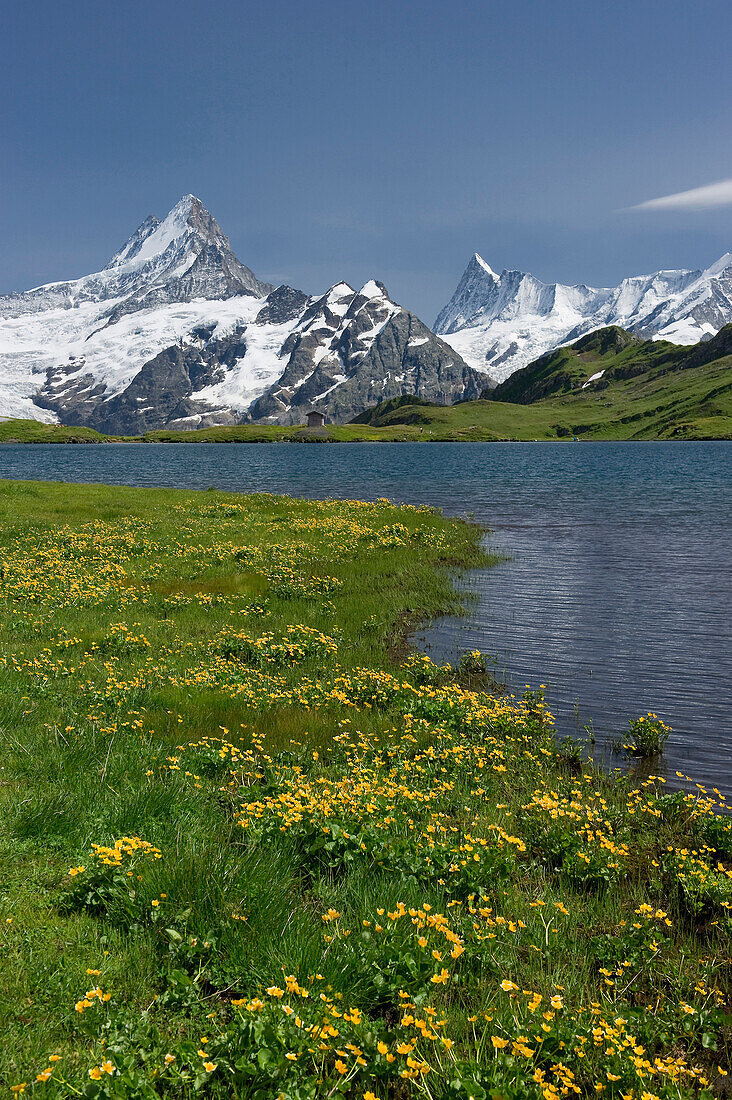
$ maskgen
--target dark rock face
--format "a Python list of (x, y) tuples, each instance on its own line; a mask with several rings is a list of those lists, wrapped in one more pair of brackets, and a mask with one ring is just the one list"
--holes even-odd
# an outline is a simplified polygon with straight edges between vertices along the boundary
[[(290, 358), (281, 378), (250, 410), (252, 418), (290, 424), (303, 422), (308, 408), (316, 407), (332, 423), (346, 423), (365, 408), (384, 400), (409, 394), (442, 404), (478, 397), (484, 385), (484, 380), (410, 312), (377, 301), (364, 309), (367, 300), (356, 297), (343, 320), (356, 320), (356, 324), (346, 326), (332, 343), (332, 351), (313, 366), (315, 345), (312, 334), (290, 338)], [(368, 348), (364, 346), (363, 338), (385, 314), (392, 313)]]
[(278, 287), (269, 294), (265, 304), (258, 314), (255, 320), (255, 324), (283, 324), (289, 321), (295, 321), (303, 312), (309, 301), (309, 297), (302, 292), (285, 285)]
[[(346, 422), (368, 405), (408, 393), (440, 404), (451, 404), (458, 400), (477, 398), (482, 390), (482, 379), (451, 348), (436, 337), (412, 313), (401, 311), (389, 320), (374, 342), (367, 356), (359, 362), (347, 382), (337, 387), (326, 401), (327, 417), (335, 423)], [(417, 344), (417, 340), (427, 341)]]

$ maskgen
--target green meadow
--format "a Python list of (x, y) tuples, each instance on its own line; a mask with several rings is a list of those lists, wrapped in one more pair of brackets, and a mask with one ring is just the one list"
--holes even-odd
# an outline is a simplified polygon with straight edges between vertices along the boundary
[[(0, 1027), (0, 1079), (8, 1094), (59, 1097), (409, 1100), (550, 1100), (575, 1096), (646, 1100), (729, 1095), (732, 831), (722, 795), (685, 781), (673, 792), (644, 765), (638, 774), (603, 773), (571, 743), (558, 742), (540, 684), (515, 698), (492, 681), (483, 654), (466, 654), (455, 667), (435, 665), (407, 644), (412, 626), (465, 606), (453, 583), (460, 570), (491, 565), (477, 528), (426, 508), (280, 497), (0, 481)], [(628, 715), (627, 756), (644, 758), (661, 748), (668, 731), (655, 715)]]

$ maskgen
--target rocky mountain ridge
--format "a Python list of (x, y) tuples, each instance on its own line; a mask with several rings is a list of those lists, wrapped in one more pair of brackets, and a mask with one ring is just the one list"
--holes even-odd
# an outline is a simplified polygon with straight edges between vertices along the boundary
[(483, 379), (414, 315), (389, 299), (384, 284), (369, 280), (359, 291), (341, 282), (316, 298), (290, 287), (265, 284), (237, 259), (217, 222), (194, 196), (184, 196), (163, 221), (149, 216), (99, 273), (0, 298), (0, 415), (26, 417), (92, 427), (111, 434), (134, 434), (164, 427), (189, 428), (256, 421), (287, 424), (304, 422), (306, 412), (315, 405), (332, 421), (344, 421), (382, 398), (412, 393), (445, 403), (479, 395)]
[(732, 318), (732, 255), (727, 253), (706, 270), (674, 270), (627, 278), (614, 288), (596, 288), (585, 285), (546, 284), (526, 272), (503, 270), (499, 275), (475, 252), (452, 297), (437, 317), (433, 329), (475, 369), (487, 373), (494, 383), (501, 381), (547, 352), (573, 341), (593, 330), (615, 325), (644, 338), (665, 339), (677, 344), (692, 344), (711, 337)]

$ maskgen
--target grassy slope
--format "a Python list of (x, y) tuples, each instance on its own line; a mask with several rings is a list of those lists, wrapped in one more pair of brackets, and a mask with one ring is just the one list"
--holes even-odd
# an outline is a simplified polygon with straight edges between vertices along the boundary
[(104, 441), (107, 437), (101, 435), (92, 429), (81, 427), (73, 427), (57, 424), (48, 425), (34, 420), (16, 419), (12, 418), (0, 420), (0, 443), (96, 443)]
[[(514, 374), (492, 394), (495, 399), (546, 408), (570, 409), (576, 414), (573, 425), (575, 434), (629, 438), (710, 438), (729, 437), (732, 431), (732, 326), (726, 326), (708, 343), (683, 348), (661, 341), (642, 340), (614, 327), (591, 333), (572, 344), (547, 355)], [(588, 378), (601, 370), (604, 376), (584, 388)]]
[[(729, 999), (730, 825), (709, 812), (715, 801), (601, 776), (555, 743), (539, 693), (517, 702), (484, 695), (479, 662), (456, 674), (405, 656), (398, 643), (404, 623), (459, 607), (446, 568), (479, 563), (479, 530), (412, 508), (229, 494), (0, 482), (0, 807), (1, 889), (0, 1076), (9, 1086), (29, 1082), (43, 1096), (109, 1096), (316, 1097), (553, 1098), (568, 1094), (678, 1097), (722, 1092), (730, 1032), (722, 1012)], [(89, 849), (133, 837), (101, 859)]]

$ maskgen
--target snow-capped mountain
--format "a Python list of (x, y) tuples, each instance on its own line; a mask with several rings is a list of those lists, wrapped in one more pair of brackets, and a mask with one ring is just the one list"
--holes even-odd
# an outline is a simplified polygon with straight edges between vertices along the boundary
[(346, 283), (337, 284), (322, 297), (310, 303), (292, 329), (280, 352), (287, 365), (278, 381), (249, 409), (253, 418), (289, 423), (301, 422), (306, 407), (326, 405), (330, 419), (343, 423), (370, 405), (404, 394), (415, 394), (443, 404), (480, 395), (483, 381), (453, 350), (435, 336), (415, 315), (390, 300), (383, 284), (371, 280), (357, 292)]
[(220, 227), (198, 199), (188, 195), (161, 221), (149, 216), (101, 272), (0, 298), (0, 415), (88, 425), (110, 433), (136, 433), (164, 426), (191, 427), (258, 420), (283, 423), (302, 423), (306, 410), (316, 404), (331, 420), (345, 420), (381, 399), (411, 393), (445, 403), (479, 394), (483, 381), (460, 357), (408, 311), (390, 301), (383, 285), (372, 280), (358, 291), (341, 282), (317, 299), (286, 286), (275, 288), (258, 280), (234, 255)]
[(475, 369), (487, 373), (494, 381), (501, 381), (545, 353), (598, 328), (617, 325), (640, 336), (665, 339), (678, 344), (692, 344), (711, 336), (732, 319), (732, 255), (727, 254), (705, 271), (660, 271), (650, 275), (630, 277), (614, 288), (595, 288), (584, 285), (545, 284), (528, 273), (504, 270), (499, 276), (476, 252), (471, 259), (454, 294), (435, 320), (434, 330)]

